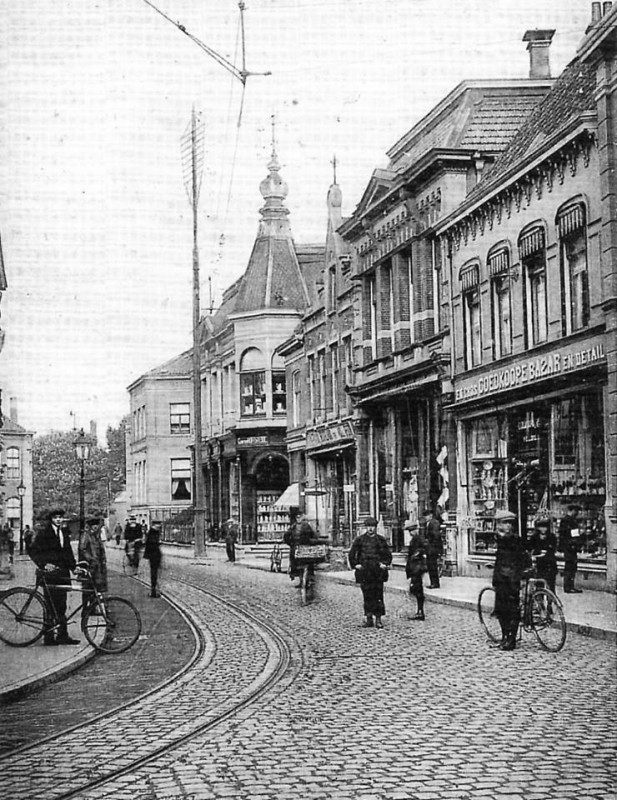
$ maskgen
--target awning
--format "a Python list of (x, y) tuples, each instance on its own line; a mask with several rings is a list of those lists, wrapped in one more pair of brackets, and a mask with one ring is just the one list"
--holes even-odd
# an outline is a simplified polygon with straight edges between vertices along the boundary
[(279, 508), (288, 509), (291, 507), (299, 507), (300, 503), (299, 500), (300, 496), (299, 485), (298, 483), (293, 483), (288, 486), (283, 493), (272, 505), (273, 508)]

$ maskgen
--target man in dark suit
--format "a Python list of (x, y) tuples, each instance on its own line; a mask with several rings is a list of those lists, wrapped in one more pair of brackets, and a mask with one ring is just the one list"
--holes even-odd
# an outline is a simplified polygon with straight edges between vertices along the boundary
[[(39, 569), (44, 570), (47, 586), (45, 593), (49, 607), (44, 638), (44, 645), (68, 645), (79, 644), (79, 640), (73, 639), (68, 635), (66, 613), (68, 591), (54, 587), (70, 584), (70, 572), (75, 569), (76, 563), (70, 541), (69, 531), (64, 526), (64, 509), (55, 509), (50, 514), (48, 524), (34, 536), (30, 549), (29, 554)], [(57, 625), (57, 634), (55, 637), (53, 629)]]

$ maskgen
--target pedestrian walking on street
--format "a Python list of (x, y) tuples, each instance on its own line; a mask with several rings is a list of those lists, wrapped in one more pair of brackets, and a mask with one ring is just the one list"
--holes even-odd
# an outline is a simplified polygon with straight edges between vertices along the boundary
[(575, 588), (575, 578), (577, 570), (578, 556), (578, 552), (581, 546), (582, 538), (578, 517), (580, 510), (580, 506), (576, 504), (572, 504), (567, 507), (566, 512), (559, 525), (559, 549), (564, 555), (564, 565), (563, 580), (565, 593), (581, 593), (582, 590)]
[(497, 546), (492, 583), (495, 591), (495, 615), (499, 621), (502, 632), (501, 642), (497, 646), (502, 650), (509, 651), (515, 649), (520, 617), (520, 588), (522, 578), (531, 565), (531, 557), (525, 549), (516, 529), (517, 518), (515, 514), (506, 510), (498, 510), (495, 515)]
[[(289, 547), (289, 574), (291, 581), (295, 578), (301, 579), (302, 570), (297, 568), (295, 553), (298, 545), (310, 545), (319, 542), (314, 530), (305, 514), (299, 514), (292, 522), (289, 528), (284, 535), (283, 540)], [(298, 583), (294, 588), (300, 588), (302, 583)]]
[(150, 562), (150, 578), (151, 590), (150, 597), (155, 598), (159, 596), (158, 591), (158, 578), (162, 557), (160, 545), (161, 527), (161, 520), (153, 520), (151, 526), (146, 535), (143, 557)]
[(100, 592), (104, 593), (108, 591), (107, 563), (103, 529), (103, 520), (99, 517), (92, 516), (86, 520), (85, 530), (81, 534), (78, 546), (78, 560), (87, 562), (91, 574), (94, 587)]
[(357, 537), (352, 544), (348, 557), (351, 568), (355, 570), (355, 581), (360, 584), (363, 596), (363, 606), (365, 617), (362, 627), (372, 627), (383, 628), (382, 618), (386, 613), (384, 601), (384, 584), (388, 578), (388, 568), (392, 561), (392, 552), (389, 544), (385, 538), (377, 533), (377, 520), (370, 517), (363, 521), (364, 532)]
[[(40, 570), (44, 570), (46, 583), (45, 592), (46, 603), (44, 645), (72, 645), (79, 644), (79, 640), (73, 638), (68, 635), (66, 614), (67, 602), (67, 591), (53, 588), (59, 585), (67, 585), (70, 581), (70, 572), (75, 570), (76, 564), (70, 540), (68, 528), (64, 527), (65, 510), (55, 509), (50, 512), (48, 524), (33, 537), (29, 555)], [(57, 633), (54, 637), (53, 626), (58, 625)], [(55, 608), (55, 616), (51, 610)]]
[(226, 527), (225, 539), (227, 558), (229, 562), (234, 563), (236, 559), (236, 555), (235, 546), (238, 539), (239, 531), (239, 526), (237, 521), (233, 517), (227, 520)]
[(425, 597), (423, 583), (423, 577), (427, 570), (427, 544), (423, 535), (414, 522), (408, 521), (405, 525), (405, 530), (414, 530), (409, 543), (406, 565), (406, 576), (410, 581), (409, 591), (412, 596), (416, 596), (417, 610), (415, 615), (411, 620), (418, 621), (425, 621), (424, 609)]
[(555, 594), (556, 588), (556, 578), (558, 570), (556, 556), (557, 540), (555, 535), (550, 531), (550, 519), (539, 519), (535, 522), (534, 531), (528, 541), (527, 546), (529, 551), (534, 559), (537, 577), (543, 579), (550, 590)]
[(141, 525), (137, 521), (135, 516), (130, 516), (124, 530), (125, 550), (133, 566), (137, 568), (139, 561), (139, 553), (143, 538), (143, 533)]
[(423, 511), (423, 523), (421, 527), (426, 543), (426, 560), (430, 583), (428, 589), (436, 589), (440, 588), (439, 568), (439, 562), (443, 554), (443, 544), (441, 532), (441, 522), (438, 516), (429, 507)]
[(119, 547), (122, 536), (122, 527), (119, 522), (118, 522), (115, 527), (114, 532), (114, 536), (116, 543), (117, 547), (118, 545)]

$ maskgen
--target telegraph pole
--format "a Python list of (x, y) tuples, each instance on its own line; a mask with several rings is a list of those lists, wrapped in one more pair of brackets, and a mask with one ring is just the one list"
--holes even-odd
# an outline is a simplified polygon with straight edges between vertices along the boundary
[(193, 227), (193, 341), (192, 358), (194, 439), (193, 452), (194, 496), (193, 500), (194, 514), (194, 553), (196, 557), (203, 557), (206, 551), (205, 534), (204, 485), (202, 465), (202, 440), (200, 342), (199, 332), (200, 314), (200, 272), (198, 242), (198, 204), (203, 166), (204, 138), (204, 122), (198, 122), (193, 108), (190, 126), (182, 138), (182, 158), (184, 182), (192, 209)]

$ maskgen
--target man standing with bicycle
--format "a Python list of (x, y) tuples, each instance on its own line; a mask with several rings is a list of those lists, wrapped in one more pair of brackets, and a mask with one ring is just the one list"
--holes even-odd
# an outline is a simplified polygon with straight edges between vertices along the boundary
[(502, 633), (502, 641), (496, 646), (505, 651), (515, 650), (520, 617), (520, 585), (525, 572), (531, 567), (531, 558), (525, 549), (516, 529), (517, 517), (511, 512), (499, 509), (495, 514), (497, 546), (492, 583), (495, 591), (495, 614), (499, 621)]
[[(67, 602), (67, 590), (53, 587), (70, 585), (70, 572), (75, 570), (76, 564), (68, 529), (64, 527), (65, 510), (56, 509), (50, 512), (48, 525), (34, 536), (29, 552), (30, 557), (41, 571), (45, 571), (45, 588), (46, 612), (44, 645), (72, 645), (79, 644), (79, 640), (73, 638), (68, 635), (66, 614)], [(57, 624), (57, 633), (55, 637), (53, 629)]]

